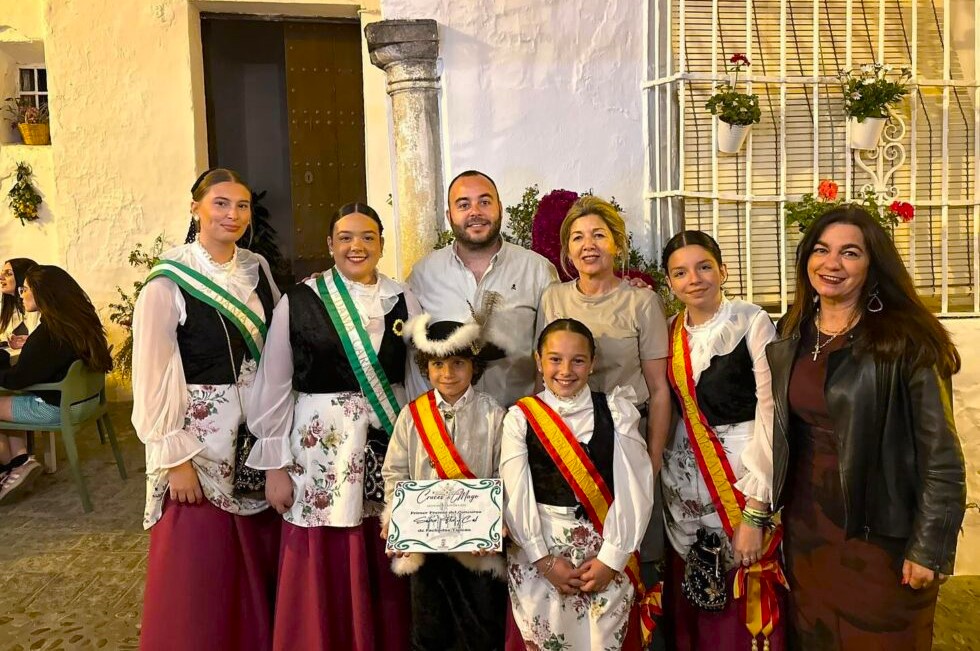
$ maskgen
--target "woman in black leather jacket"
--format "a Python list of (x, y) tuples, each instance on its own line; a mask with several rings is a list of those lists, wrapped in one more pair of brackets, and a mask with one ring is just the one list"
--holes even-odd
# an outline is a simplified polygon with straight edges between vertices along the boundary
[(952, 416), (951, 375), (959, 371), (960, 359), (944, 327), (922, 303), (889, 235), (865, 210), (849, 204), (830, 211), (811, 224), (797, 250), (797, 284), (794, 305), (780, 323), (781, 338), (767, 346), (775, 407), (773, 507), (783, 507), (785, 530), (784, 550), (790, 587), (790, 622), (794, 649), (930, 649), (938, 585), (952, 572), (957, 537), (965, 508), (965, 467)]

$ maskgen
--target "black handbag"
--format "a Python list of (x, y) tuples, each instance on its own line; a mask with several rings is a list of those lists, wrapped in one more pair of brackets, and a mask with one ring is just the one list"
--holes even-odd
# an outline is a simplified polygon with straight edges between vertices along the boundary
[(727, 589), (725, 575), (722, 565), (721, 555), (724, 543), (718, 533), (700, 527), (697, 532), (697, 538), (686, 557), (684, 575), (681, 585), (682, 594), (694, 605), (706, 611), (718, 611), (724, 609), (727, 602)]
[(233, 485), (233, 495), (240, 497), (246, 497), (256, 499), (264, 499), (265, 489), (265, 471), (252, 468), (245, 464), (257, 439), (255, 435), (250, 432), (245, 424), (241, 424), (238, 429), (236, 440), (236, 449)]
[[(233, 480), (233, 495), (241, 498), (264, 499), (265, 485), (265, 471), (252, 468), (245, 464), (257, 439), (255, 435), (249, 431), (243, 422), (238, 428), (236, 435), (236, 441)], [(229, 355), (232, 367), (235, 388), (241, 410), (243, 414), (245, 408), (238, 385), (239, 375), (235, 363), (228, 330), (223, 317), (218, 313), (220, 323), (225, 332)]]
[(384, 430), (369, 427), (367, 437), (364, 454), (364, 496), (365, 500), (383, 503), (385, 495), (384, 490), (384, 480), (382, 476), (382, 469), (388, 446), (388, 435)]

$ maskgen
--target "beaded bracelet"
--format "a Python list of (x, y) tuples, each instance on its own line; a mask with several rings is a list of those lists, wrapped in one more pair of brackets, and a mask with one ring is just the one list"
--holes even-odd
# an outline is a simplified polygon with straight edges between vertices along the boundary
[(545, 571), (541, 574), (543, 578), (547, 578), (553, 569), (557, 561), (557, 557), (552, 555)]
[(753, 527), (762, 529), (767, 527), (771, 524), (772, 516), (769, 512), (749, 507), (745, 507), (742, 512), (743, 520), (748, 524)]

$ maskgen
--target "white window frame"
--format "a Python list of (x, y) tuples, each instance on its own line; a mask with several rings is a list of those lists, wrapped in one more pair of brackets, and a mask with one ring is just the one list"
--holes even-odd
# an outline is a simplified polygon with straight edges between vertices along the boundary
[[(19, 64), (16, 66), (17, 72), (17, 98), (28, 97), (32, 98), (33, 106), (37, 107), (41, 107), (41, 97), (45, 100), (44, 104), (49, 106), (49, 90), (39, 91), (39, 71), (43, 70), (47, 73), (45, 64), (42, 63), (38, 64)], [(22, 86), (22, 71), (32, 70), (34, 85), (34, 91), (24, 90)]]
[[(696, 0), (646, 0), (644, 20), (645, 41), (644, 58), (645, 80), (641, 86), (645, 148), (644, 214), (652, 229), (656, 254), (670, 236), (684, 227), (685, 201), (711, 202), (711, 234), (718, 236), (720, 205), (738, 203), (745, 213), (740, 239), (745, 244), (740, 259), (745, 270), (744, 297), (750, 301), (758, 299), (753, 282), (753, 223), (753, 205), (777, 210), (779, 301), (764, 301), (773, 312), (785, 313), (792, 298), (794, 251), (798, 235), (788, 233), (782, 218), (784, 203), (799, 199), (801, 193), (787, 193), (787, 129), (781, 123), (776, 144), (780, 164), (775, 194), (756, 194), (752, 188), (753, 144), (751, 135), (743, 148), (741, 193), (719, 189), (719, 166), (727, 163), (712, 146), (710, 192), (687, 189), (685, 116), (692, 111), (705, 111), (702, 104), (689, 105), (689, 84), (707, 85), (727, 78), (722, 59), (739, 50), (754, 61), (753, 49), (757, 51), (754, 4), (759, 5), (772, 25), (778, 4), (779, 74), (760, 75), (754, 68), (739, 77), (751, 93), (753, 82), (778, 85), (778, 119), (786, 121), (788, 88), (805, 88), (813, 107), (813, 131), (812, 190), (814, 194), (822, 176), (819, 144), (820, 127), (826, 128), (826, 97), (822, 97), (827, 84), (837, 84), (836, 77), (819, 75), (822, 40), (820, 30), (824, 17), (823, 0), (791, 2), (795, 11), (811, 12), (812, 43), (798, 58), (810, 58), (813, 75), (792, 75), (786, 63), (798, 61), (797, 52), (788, 53), (787, 24), (791, 0), (744, 0), (745, 29), (734, 46), (730, 39), (724, 52), (718, 44), (719, 0), (711, 0), (711, 72), (688, 70), (686, 8), (702, 10), (709, 3)], [(910, 0), (907, 9), (911, 14), (910, 60), (913, 73), (909, 103), (910, 123), (902, 145), (908, 145), (908, 159), (902, 172), (909, 176), (908, 193), (900, 197), (919, 208), (940, 210), (939, 224), (923, 235), (919, 224), (898, 227), (895, 238), (917, 282), (917, 247), (922, 265), (937, 246), (924, 237), (940, 242), (938, 269), (929, 267), (938, 279), (937, 310), (940, 316), (980, 316), (980, 83), (980, 0), (974, 0), (974, 79), (954, 79), (951, 74), (951, 0), (934, 0), (942, 6), (942, 78), (932, 79), (919, 75), (919, 42), (936, 34), (919, 35), (920, 13), (930, 0)], [(949, 200), (950, 167), (949, 148), (951, 96), (956, 88), (965, 89), (972, 101), (972, 167), (970, 197)], [(942, 97), (941, 118), (942, 154), (939, 169), (925, 170), (922, 175), (941, 175), (939, 198), (916, 197), (920, 162), (917, 158), (917, 126), (927, 108), (919, 100), (919, 89)], [(893, 8), (895, 0), (846, 0), (846, 25), (833, 25), (846, 35), (845, 67), (849, 69), (868, 61), (852, 59), (852, 44), (856, 18), (877, 10), (877, 45), (872, 47), (880, 55), (886, 52), (886, 4)], [(972, 305), (957, 305), (956, 311), (950, 311), (950, 241), (972, 245), (972, 253), (958, 264), (970, 272), (970, 284), (956, 290), (972, 299)], [(868, 175), (851, 154), (847, 155), (840, 187), (845, 200), (851, 200)], [(969, 236), (950, 230), (950, 208), (966, 211)], [(878, 175), (880, 183), (887, 183), (886, 161), (881, 156), (867, 166)], [(712, 145), (717, 142), (716, 125), (711, 126)], [(682, 44), (675, 53), (674, 41)]]

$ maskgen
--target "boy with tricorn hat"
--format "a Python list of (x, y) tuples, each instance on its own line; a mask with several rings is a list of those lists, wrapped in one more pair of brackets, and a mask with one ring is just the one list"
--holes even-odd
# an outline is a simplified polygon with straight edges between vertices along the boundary
[[(386, 537), (395, 483), (402, 480), (471, 479), (498, 477), (502, 424), (506, 412), (492, 397), (473, 388), (489, 361), (502, 358), (505, 352), (484, 338), (487, 331), (475, 319), (464, 323), (452, 321), (433, 322), (427, 313), (409, 320), (404, 327), (404, 336), (415, 347), (415, 360), (423, 375), (428, 377), (433, 389), (419, 396), (400, 411), (386, 455), (383, 470), (387, 505), (382, 536)], [(394, 573), (411, 576), (412, 625), (411, 637), (412, 649), (503, 649), (506, 607), (505, 565), (501, 554), (490, 552), (464, 552), (422, 554), (390, 552)]]

